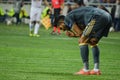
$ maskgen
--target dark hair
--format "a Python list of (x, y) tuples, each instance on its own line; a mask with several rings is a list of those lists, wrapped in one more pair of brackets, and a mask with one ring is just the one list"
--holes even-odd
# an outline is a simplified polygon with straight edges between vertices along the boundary
[(73, 1), (79, 5), (84, 5), (84, 1), (82, 0), (75, 0)]
[(58, 19), (58, 22), (63, 21), (64, 21), (65, 17), (64, 15), (60, 15)]

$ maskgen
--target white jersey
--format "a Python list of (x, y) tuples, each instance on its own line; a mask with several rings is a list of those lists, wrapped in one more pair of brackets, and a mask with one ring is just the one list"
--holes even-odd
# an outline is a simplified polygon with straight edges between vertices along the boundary
[(30, 0), (32, 1), (31, 4), (32, 7), (40, 8), (42, 3), (42, 0)]

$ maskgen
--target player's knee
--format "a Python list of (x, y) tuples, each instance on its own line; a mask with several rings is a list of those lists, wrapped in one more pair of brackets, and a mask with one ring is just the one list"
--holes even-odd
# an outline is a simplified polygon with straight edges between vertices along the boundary
[(89, 44), (92, 45), (96, 45), (98, 43), (98, 39), (96, 38), (92, 38), (89, 40)]
[(79, 43), (88, 43), (88, 37), (83, 37), (81, 36), (80, 40), (79, 38)]
[(78, 42), (79, 42), (79, 46), (84, 45), (88, 45), (88, 42), (86, 40), (88, 39), (80, 38)]

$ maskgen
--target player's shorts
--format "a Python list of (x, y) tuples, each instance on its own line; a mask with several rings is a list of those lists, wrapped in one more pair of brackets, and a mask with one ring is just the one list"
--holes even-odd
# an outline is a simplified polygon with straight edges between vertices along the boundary
[(30, 16), (30, 21), (40, 21), (40, 19), (42, 8), (31, 7)]
[(97, 38), (98, 40), (102, 39), (100, 38), (104, 36), (107, 37), (108, 35), (108, 33), (111, 26), (112, 22), (111, 16), (108, 14), (104, 14), (106, 15), (97, 15), (93, 17), (84, 30), (82, 35), (88, 36), (88, 38)]

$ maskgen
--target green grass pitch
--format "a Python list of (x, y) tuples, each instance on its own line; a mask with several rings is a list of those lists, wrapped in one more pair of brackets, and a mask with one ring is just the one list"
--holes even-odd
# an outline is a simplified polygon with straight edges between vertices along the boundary
[[(0, 23), (0, 80), (120, 80), (120, 32), (112, 32), (110, 33), (108, 38), (102, 38), (102, 39), (99, 44), (101, 52), (100, 56), (100, 60), (101, 64), (100, 63), (100, 68), (102, 72), (102, 75), (98, 76), (91, 76), (93, 75), (88, 76), (84, 76), (80, 75), (81, 76), (72, 75), (77, 71), (82, 68), (82, 62), (80, 56), (79, 48), (78, 43), (78, 38), (70, 38), (66, 36), (65, 35), (63, 31), (63, 34), (59, 36), (55, 35), (49, 35), (52, 30), (52, 29), (47, 30), (43, 27), (40, 28), (39, 33), (41, 36), (37, 38), (38, 37), (29, 37), (28, 34), (29, 33), (28, 29), (28, 25), (23, 24), (17, 25), (12, 25), (8, 26), (2, 23)], [(93, 67), (93, 62), (91, 50), (90, 51), (90, 69), (94, 68)]]

